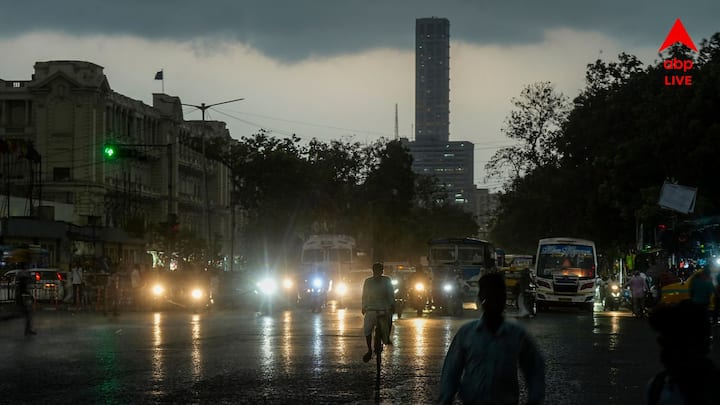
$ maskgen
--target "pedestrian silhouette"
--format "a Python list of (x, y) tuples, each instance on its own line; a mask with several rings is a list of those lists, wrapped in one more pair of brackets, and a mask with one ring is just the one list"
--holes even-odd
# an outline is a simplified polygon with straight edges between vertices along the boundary
[(480, 278), (478, 285), (478, 299), (484, 309), (481, 319), (464, 324), (454, 337), (445, 359), (441, 377), (439, 402), (443, 404), (452, 403), (457, 392), (464, 403), (498, 404), (518, 404), (519, 398), (518, 364), (525, 377), (528, 393), (528, 404), (541, 404), (544, 398), (545, 386), (545, 369), (544, 360), (533, 339), (519, 324), (505, 320), (503, 315), (506, 299), (506, 289), (504, 279), (501, 273), (489, 273)]
[(32, 282), (32, 278), (27, 268), (27, 263), (21, 263), (20, 271), (18, 271), (15, 277), (15, 312), (7, 315), (3, 316), (2, 320), (7, 320), (21, 317), (25, 317), (25, 325), (24, 332), (25, 336), (36, 335), (37, 333), (33, 328), (33, 299), (30, 288)]
[(720, 404), (720, 391), (716, 386), (720, 378), (720, 369), (707, 357), (710, 349), (711, 333), (707, 317), (707, 309), (701, 304), (686, 300), (676, 305), (659, 307), (651, 315), (649, 319), (650, 326), (658, 333), (657, 341), (660, 347), (660, 359), (665, 368), (651, 379), (647, 387), (647, 404), (652, 405), (678, 404), (703, 405)]

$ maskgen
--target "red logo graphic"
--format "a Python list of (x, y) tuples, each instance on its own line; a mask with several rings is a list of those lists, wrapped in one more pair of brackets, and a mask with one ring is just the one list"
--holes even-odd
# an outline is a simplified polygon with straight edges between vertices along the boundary
[[(686, 73), (693, 68), (694, 64), (693, 59), (680, 59), (672, 58), (663, 61), (663, 68), (671, 74), (664, 77), (664, 82), (665, 86), (692, 86), (692, 76)], [(679, 42), (696, 52), (698, 51), (694, 43), (679, 18), (675, 22), (658, 52), (661, 52), (671, 46)], [(677, 72), (676, 75), (671, 73)]]
[(658, 52), (661, 52), (672, 45), (678, 42), (697, 52), (698, 51), (694, 43), (691, 38), (687, 32), (680, 19), (678, 17), (674, 24), (660, 48)]

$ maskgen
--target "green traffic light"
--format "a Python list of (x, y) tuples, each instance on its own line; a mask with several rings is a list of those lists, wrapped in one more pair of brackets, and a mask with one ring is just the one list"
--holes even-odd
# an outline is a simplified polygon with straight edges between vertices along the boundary
[(117, 154), (117, 150), (116, 146), (112, 145), (105, 145), (103, 152), (105, 157), (108, 159), (113, 159)]

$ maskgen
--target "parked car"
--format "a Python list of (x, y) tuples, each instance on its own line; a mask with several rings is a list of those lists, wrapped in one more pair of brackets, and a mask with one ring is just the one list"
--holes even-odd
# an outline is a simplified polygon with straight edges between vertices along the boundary
[[(64, 294), (64, 282), (65, 278), (59, 269), (46, 269), (29, 269), (30, 275), (34, 282), (31, 286), (32, 294), (35, 300), (49, 302), (62, 301)], [(8, 270), (2, 277), (2, 281), (0, 284), (0, 301), (13, 301), (15, 298), (15, 281), (17, 274), (20, 270)]]

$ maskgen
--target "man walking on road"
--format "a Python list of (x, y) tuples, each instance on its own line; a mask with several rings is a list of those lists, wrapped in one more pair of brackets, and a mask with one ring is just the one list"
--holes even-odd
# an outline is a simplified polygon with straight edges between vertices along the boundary
[(545, 387), (545, 367), (544, 360), (533, 339), (521, 325), (505, 320), (503, 316), (506, 299), (506, 289), (502, 273), (489, 273), (480, 279), (478, 285), (478, 297), (484, 312), (480, 319), (463, 325), (453, 339), (444, 362), (440, 384), (440, 404), (451, 404), (457, 392), (464, 403), (495, 404), (518, 404), (519, 398), (518, 365), (522, 371), (528, 388), (528, 404), (540, 404), (544, 401)]
[(633, 311), (634, 315), (639, 317), (644, 315), (644, 303), (645, 293), (647, 290), (647, 285), (645, 281), (641, 276), (639, 271), (636, 271), (633, 276), (628, 283), (631, 290), (632, 298)]

